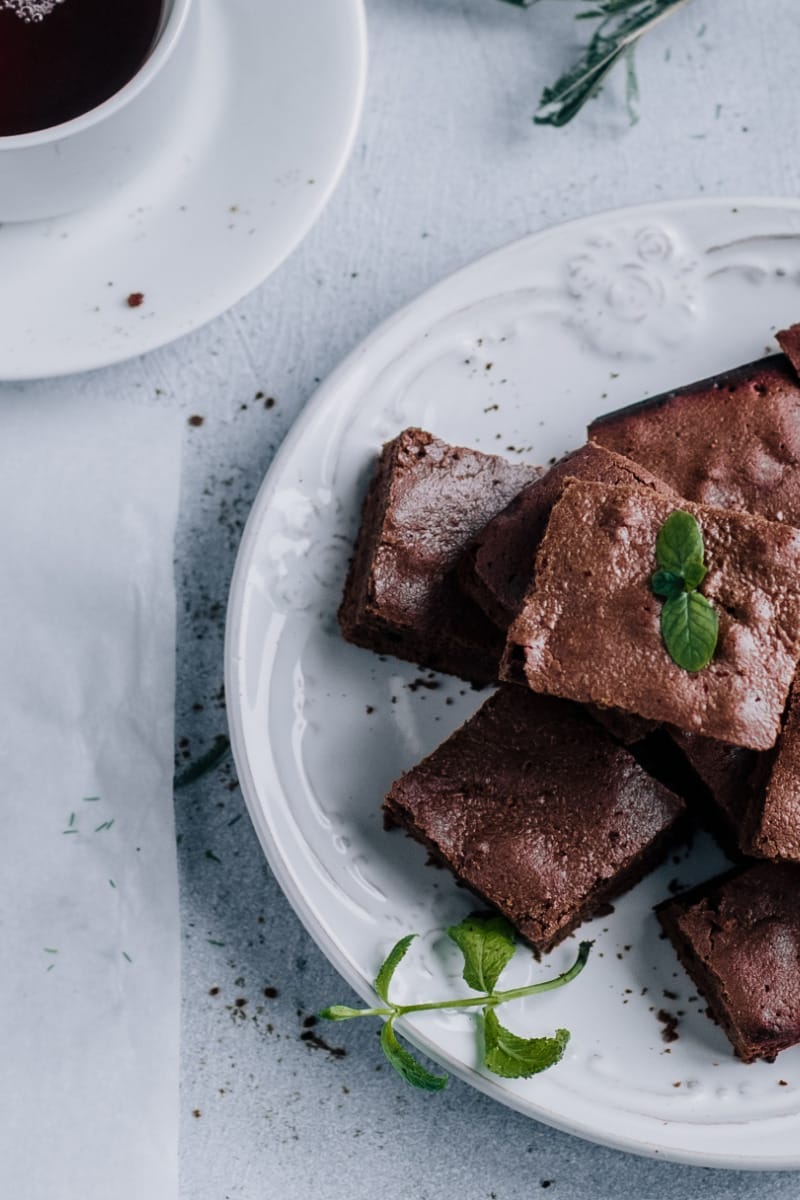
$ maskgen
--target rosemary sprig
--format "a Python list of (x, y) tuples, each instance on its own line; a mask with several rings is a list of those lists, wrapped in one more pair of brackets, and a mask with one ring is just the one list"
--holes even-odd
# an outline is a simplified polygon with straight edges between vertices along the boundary
[(577, 19), (592, 19), (600, 22), (580, 60), (551, 87), (544, 89), (534, 123), (561, 127), (573, 119), (589, 99), (596, 95), (605, 77), (623, 55), (628, 55), (629, 73), (628, 77), (629, 99), (631, 90), (630, 55), (634, 46), (643, 35), (679, 8), (685, 6), (690, 0), (605, 0), (586, 11), (576, 14)]
[[(600, 0), (588, 9), (576, 14), (576, 19), (600, 21), (579, 61), (552, 86), (544, 89), (534, 123), (562, 127), (575, 117), (587, 101), (597, 94), (605, 78), (621, 57), (626, 56), (628, 65), (628, 109), (635, 98), (636, 85), (631, 56), (634, 46), (643, 35), (690, 0)], [(521, 0), (508, 0), (519, 4)]]

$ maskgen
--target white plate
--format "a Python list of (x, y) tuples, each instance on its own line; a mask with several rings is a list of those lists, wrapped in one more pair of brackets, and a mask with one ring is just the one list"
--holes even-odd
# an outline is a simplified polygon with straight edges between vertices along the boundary
[[(353, 141), (362, 104), (366, 72), (366, 33), (362, 0), (197, 0), (196, 56), (181, 112), (164, 115), (171, 131), (145, 172), (102, 205), (58, 220), (0, 227), (0, 379), (23, 379), (72, 373), (107, 365), (164, 345), (223, 312), (267, 277), (307, 233), (337, 183)], [(130, 292), (144, 292), (145, 304), (132, 310), (125, 302)]]
[[(431, 870), (419, 845), (381, 829), (380, 802), (390, 782), (453, 730), (482, 700), (465, 685), (442, 676), (439, 690), (412, 687), (418, 670), (346, 645), (337, 634), (335, 613), (367, 476), (381, 442), (417, 423), (452, 441), (543, 462), (584, 441), (586, 422), (599, 413), (762, 355), (771, 343), (771, 331), (800, 318), (800, 206), (791, 202), (706, 200), (620, 211), (561, 227), (507, 247), (442, 283), (382, 326), (330, 378), (296, 424), (261, 489), (243, 539), (232, 588), (227, 637), (227, 694), (236, 762), (251, 814), (272, 868), (309, 931), (344, 976), (367, 1001), (376, 969), (393, 940), (408, 930), (424, 935), (397, 975), (398, 997), (433, 998), (459, 991), (457, 954), (449, 952), (441, 930), (475, 903), (445, 872)], [(708, 877), (723, 864), (720, 854), (700, 841), (685, 861), (671, 861), (617, 905), (615, 913), (580, 930), (597, 941), (589, 966), (571, 987), (507, 1009), (507, 1024), (530, 1035), (566, 1025), (573, 1033), (566, 1059), (558, 1067), (529, 1081), (509, 1082), (490, 1076), (477, 1065), (474, 1027), (465, 1015), (426, 1014), (406, 1027), (414, 1042), (446, 1067), (498, 1100), (555, 1126), (612, 1146), (698, 1164), (733, 1168), (800, 1169), (800, 1048), (784, 1053), (775, 1064), (744, 1065), (734, 1059), (724, 1036), (707, 1017), (649, 911), (675, 878), (684, 884)], [(508, 984), (556, 971), (575, 954), (575, 937), (538, 965), (520, 949)], [(679, 1041), (666, 1046), (654, 1010), (682, 1011)]]

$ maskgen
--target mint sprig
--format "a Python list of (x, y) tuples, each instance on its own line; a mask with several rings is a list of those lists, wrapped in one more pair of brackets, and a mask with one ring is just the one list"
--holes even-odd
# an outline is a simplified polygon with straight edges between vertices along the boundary
[(395, 944), (377, 974), (374, 987), (384, 1005), (359, 1009), (341, 1005), (330, 1006), (319, 1013), (320, 1018), (337, 1021), (373, 1016), (386, 1018), (381, 1034), (381, 1046), (389, 1062), (407, 1083), (426, 1091), (440, 1091), (446, 1084), (448, 1077), (432, 1073), (401, 1044), (394, 1029), (396, 1020), (411, 1013), (441, 1009), (478, 1008), (479, 1030), (484, 1064), (493, 1073), (505, 1078), (527, 1078), (552, 1066), (562, 1059), (570, 1035), (566, 1029), (558, 1029), (553, 1037), (523, 1038), (501, 1026), (495, 1010), (502, 1003), (565, 986), (580, 974), (588, 958), (592, 942), (582, 942), (575, 962), (565, 973), (546, 981), (503, 991), (496, 990), (501, 974), (513, 956), (516, 945), (512, 927), (503, 917), (472, 915), (447, 930), (448, 935), (464, 955), (463, 979), (471, 989), (482, 994), (462, 999), (447, 999), (403, 1005), (393, 1003), (389, 998), (389, 984), (417, 934), (406, 935)]
[(718, 614), (706, 597), (697, 590), (707, 574), (704, 544), (701, 528), (693, 516), (682, 510), (675, 510), (659, 529), (656, 542), (656, 560), (658, 569), (651, 578), (651, 588), (655, 594), (665, 598), (661, 614), (661, 633), (666, 649), (675, 663), (689, 672), (696, 672), (707, 666), (715, 653), (719, 632)]

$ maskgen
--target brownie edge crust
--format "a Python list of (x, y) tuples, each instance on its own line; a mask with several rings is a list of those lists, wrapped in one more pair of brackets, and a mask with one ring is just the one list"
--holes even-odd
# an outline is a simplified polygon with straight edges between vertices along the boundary
[(500, 688), (475, 715), (434, 752), (394, 783), (384, 802), (386, 825), (400, 825), (474, 892), (506, 916), (538, 952), (547, 952), (610, 900), (629, 889), (651, 870), (682, 831), (683, 802), (651, 777), (594, 722), (573, 704), (511, 686)]

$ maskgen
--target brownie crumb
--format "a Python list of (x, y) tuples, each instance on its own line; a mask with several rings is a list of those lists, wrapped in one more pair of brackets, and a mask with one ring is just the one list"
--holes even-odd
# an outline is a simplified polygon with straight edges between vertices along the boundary
[(778, 1085), (784, 1087), (788, 1086), (788, 1082), (782, 1079), (778, 1081)]
[(668, 989), (663, 989), (663, 997), (670, 1000), (674, 1000), (678, 999), (678, 994)]
[(133, 309), (141, 306), (144, 302), (145, 297), (143, 292), (131, 292), (127, 297), (126, 302), (128, 307)]
[(318, 1018), (314, 1015), (309, 1015), (304, 1019), (303, 1024), (303, 1028), (311, 1028), (318, 1023)]
[(552, 1181), (550, 1180), (542, 1180), (540, 1186), (543, 1188), (548, 1188), (552, 1185)]
[(247, 998), (240, 997), (235, 1000), (235, 1007), (240, 1009), (246, 1006), (248, 1002)]
[(268, 986), (264, 988), (264, 996), (270, 999), (277, 998), (279, 994), (278, 990), (272, 986)]
[(219, 994), (220, 990), (219, 986), (215, 986), (209, 989), (209, 995), (213, 997)]
[(194, 1118), (199, 1119), (202, 1115), (202, 1113), (200, 1109), (194, 1109), (192, 1114)]
[(664, 1026), (662, 1033), (662, 1040), (668, 1043), (678, 1040), (679, 1036), (677, 1030), (679, 1022), (676, 1016), (661, 1008), (656, 1014), (657, 1020), (661, 1022)]
[(264, 408), (269, 410), (273, 408), (276, 404), (276, 400), (272, 397), (266, 397), (264, 400)]
[(188, 422), (189, 426), (197, 428), (203, 426), (205, 417), (195, 414), (188, 417)]
[(365, 709), (367, 715), (369, 715), (373, 714), (375, 710), (373, 705), (367, 705)]
[(442, 685), (438, 680), (432, 679), (428, 679), (417, 677), (406, 685), (411, 692), (416, 692), (421, 688), (429, 690), (436, 690)]

